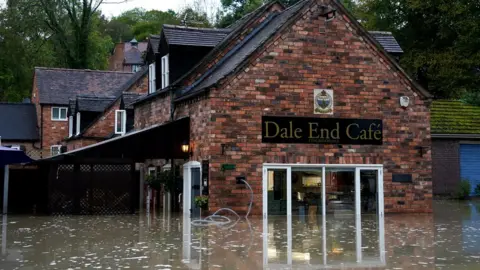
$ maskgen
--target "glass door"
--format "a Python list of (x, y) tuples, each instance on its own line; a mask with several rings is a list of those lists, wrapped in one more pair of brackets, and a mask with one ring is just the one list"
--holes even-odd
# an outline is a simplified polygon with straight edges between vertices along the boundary
[(291, 256), (291, 196), (291, 168), (269, 167), (263, 169), (263, 205), (264, 219), (263, 226), (268, 235), (264, 240), (264, 254), (268, 254), (264, 260), (264, 265), (276, 265), (291, 264), (292, 257)]

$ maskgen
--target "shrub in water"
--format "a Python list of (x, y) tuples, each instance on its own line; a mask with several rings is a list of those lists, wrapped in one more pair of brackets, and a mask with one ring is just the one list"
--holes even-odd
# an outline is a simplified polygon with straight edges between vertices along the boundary
[(471, 185), (469, 181), (467, 180), (462, 180), (459, 184), (458, 189), (457, 187), (456, 197), (461, 200), (464, 200), (469, 198), (471, 191)]

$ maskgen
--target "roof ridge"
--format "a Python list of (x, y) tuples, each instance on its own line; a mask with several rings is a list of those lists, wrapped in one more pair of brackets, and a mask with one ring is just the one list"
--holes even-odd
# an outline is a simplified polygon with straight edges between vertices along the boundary
[(203, 31), (222, 32), (230, 32), (231, 30), (232, 29), (224, 28), (211, 28), (191, 27), (178, 25), (164, 24), (163, 23), (163, 27), (179, 29), (186, 30), (196, 30)]
[(129, 74), (134, 74), (134, 72), (119, 71), (101, 70), (84, 69), (80, 69), (62, 68), (44, 67), (36, 67), (33, 69), (38, 70), (43, 70), (62, 71), (68, 71), (87, 72), (106, 73)]
[(393, 35), (393, 33), (389, 31), (381, 31), (371, 30), (373, 31), (368, 31), (369, 33), (374, 34), (390, 35)]

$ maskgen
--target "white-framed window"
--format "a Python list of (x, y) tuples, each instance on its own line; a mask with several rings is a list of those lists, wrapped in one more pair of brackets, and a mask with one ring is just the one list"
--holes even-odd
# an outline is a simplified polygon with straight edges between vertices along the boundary
[(52, 145), (50, 149), (51, 149), (51, 156), (55, 156), (61, 154), (61, 147), (63, 146), (59, 145)]
[(132, 65), (132, 72), (137, 72), (141, 70), (141, 65)]
[(155, 63), (153, 63), (149, 65), (149, 94), (154, 93), (156, 90), (156, 76), (155, 67)]
[(79, 135), (81, 130), (80, 131), (81, 127), (81, 117), (80, 112), (77, 112), (76, 117), (76, 135)]
[(169, 55), (167, 54), (161, 58), (162, 84), (162, 89), (168, 86), (169, 84)]
[(72, 137), (73, 135), (73, 133), (74, 119), (72, 115), (70, 116), (69, 117), (69, 137)]
[(122, 135), (126, 133), (126, 111), (124, 110), (116, 110), (115, 113), (115, 134), (120, 134)]
[(68, 120), (67, 115), (67, 107), (52, 107), (51, 110), (51, 120), (58, 121), (66, 121)]

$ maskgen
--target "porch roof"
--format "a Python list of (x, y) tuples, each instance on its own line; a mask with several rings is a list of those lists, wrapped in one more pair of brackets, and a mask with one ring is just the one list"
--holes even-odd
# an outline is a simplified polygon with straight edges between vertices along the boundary
[(190, 154), (181, 152), (181, 146), (184, 141), (189, 142), (190, 136), (190, 120), (188, 116), (171, 122), (156, 125), (140, 130), (136, 131), (91, 145), (77, 149), (55, 156), (40, 160), (39, 162), (44, 162), (48, 161), (55, 162), (102, 162), (106, 160), (128, 160), (132, 162), (142, 162), (147, 159), (187, 159)]

